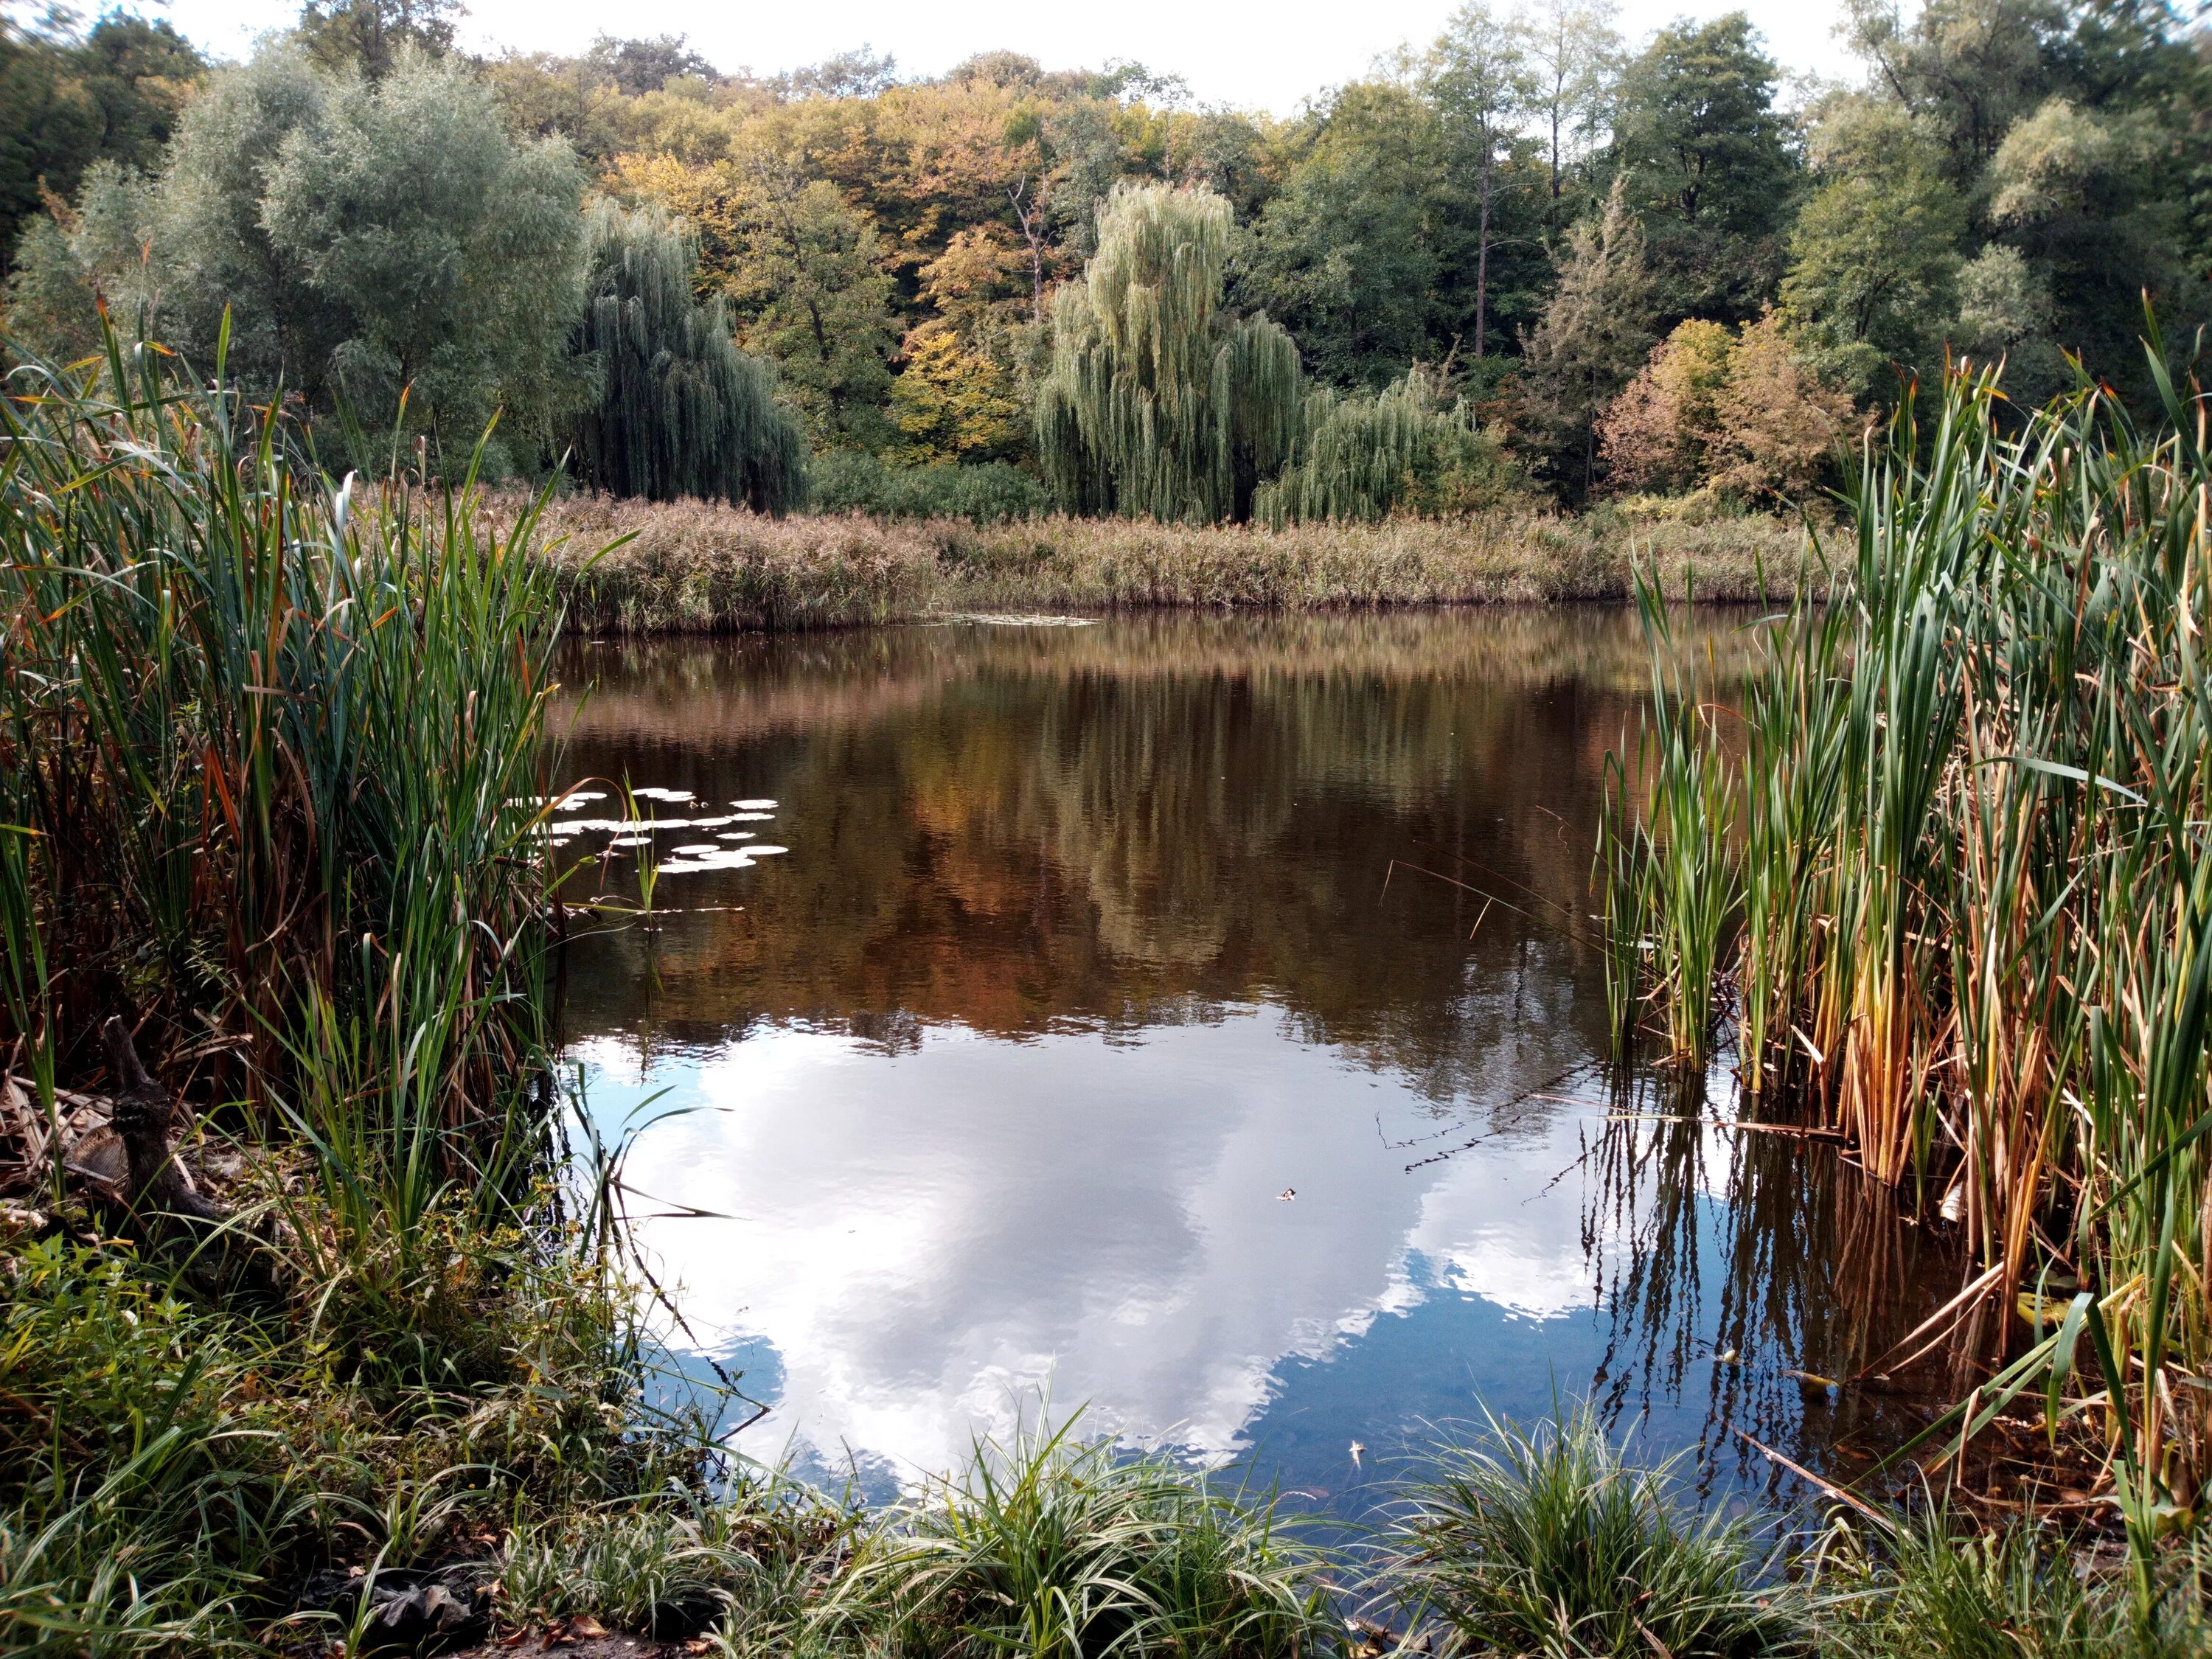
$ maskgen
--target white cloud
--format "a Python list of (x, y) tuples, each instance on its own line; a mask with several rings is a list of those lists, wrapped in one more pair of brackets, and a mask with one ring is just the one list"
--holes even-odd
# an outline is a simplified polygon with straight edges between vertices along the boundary
[[(652, 1068), (643, 1086), (677, 1085), (666, 1103), (718, 1108), (672, 1119), (644, 1136), (631, 1156), (629, 1178), (654, 1196), (737, 1218), (653, 1223), (647, 1238), (702, 1338), (772, 1346), (784, 1376), (775, 1413), (754, 1434), (763, 1446), (793, 1440), (839, 1465), (849, 1451), (919, 1474), (957, 1462), (972, 1431), (1004, 1430), (1024, 1391), (1047, 1384), (1062, 1405), (1090, 1401), (1096, 1425), (1220, 1456), (1237, 1450), (1285, 1358), (1323, 1358), (1377, 1318), (1415, 1306), (1436, 1277), (1519, 1314), (1546, 1316), (1590, 1300), (1574, 1181), (1540, 1190), (1575, 1156), (1583, 1115), (1565, 1108), (1460, 1158), (1407, 1172), (1401, 1139), (1436, 1127), (1431, 1109), (1396, 1079), (1296, 1041), (1277, 1013), (1250, 1012), (1210, 1028), (1156, 1028), (1135, 1045), (1073, 1032), (1015, 1045), (933, 1027), (917, 1051), (890, 1056), (833, 1034), (787, 1030), (755, 1034), (699, 1062)], [(1533, 1047), (1501, 1056), (1493, 1086), (1502, 1098), (1555, 1074), (1559, 1057)]]

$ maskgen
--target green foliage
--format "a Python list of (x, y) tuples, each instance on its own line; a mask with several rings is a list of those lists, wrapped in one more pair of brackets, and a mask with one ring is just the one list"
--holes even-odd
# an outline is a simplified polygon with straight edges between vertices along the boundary
[(460, 64), (407, 55), (379, 82), (317, 70), (294, 44), (279, 42), (220, 76), (185, 113), (161, 176), (143, 190), (114, 172), (94, 174), (76, 225), (30, 244), (12, 293), (28, 310), (32, 343), (58, 350), (85, 345), (96, 327), (88, 310), (70, 311), (70, 296), (99, 290), (130, 311), (144, 303), (155, 331), (204, 362), (228, 325), (232, 372), (263, 394), (283, 384), (325, 414), (341, 405), (368, 428), (425, 433), (458, 465), (497, 410), (505, 414), (494, 466), (531, 463), (589, 384), (567, 348), (582, 296), (581, 177), (564, 144), (513, 141), (489, 92)]
[(1826, 113), (1815, 145), (1818, 188), (1804, 205), (1790, 237), (1791, 267), (1781, 285), (1782, 311), (1801, 338), (1815, 349), (1820, 370), (1857, 392), (1866, 392), (1889, 365), (1923, 362), (1941, 348), (1938, 329), (1954, 310), (1954, 281), (1960, 262), (1956, 250), (1965, 228), (1965, 206), (1943, 174), (1942, 151), (1913, 119), (1893, 106), (1841, 100)]
[(732, 501), (760, 511), (781, 512), (804, 495), (805, 439), (796, 422), (777, 401), (772, 370), (737, 349), (722, 301), (694, 299), (697, 243), (686, 227), (651, 207), (631, 212), (604, 201), (586, 218), (590, 248), (584, 312), (574, 347), (597, 370), (599, 395), (575, 421), (576, 465), (584, 482), (614, 494), (668, 500), (681, 495)]
[(1289, 464), (1255, 494), (1254, 517), (1275, 527), (1304, 520), (1377, 520), (1399, 509), (1426, 515), (1454, 515), (1498, 507), (1512, 499), (1518, 477), (1493, 435), (1482, 432), (1464, 400), (1442, 409), (1432, 378), (1416, 370), (1382, 393), (1346, 397), (1322, 389), (1310, 395), (1301, 436)]
[(791, 398), (804, 412), (815, 447), (823, 452), (847, 447), (879, 448), (889, 440), (884, 404), (893, 381), (889, 361), (896, 340), (889, 306), (890, 285), (876, 228), (827, 180), (803, 180), (778, 167), (763, 166), (736, 200), (735, 246), (725, 287), (748, 348), (775, 360)]
[(1649, 46), (1624, 67), (1613, 94), (1613, 145), (1608, 161), (1650, 242), (1659, 312), (1669, 318), (1696, 316), (1738, 320), (1755, 314), (1780, 275), (1782, 245), (1796, 204), (1797, 170), (1783, 116), (1772, 106), (1778, 67), (1761, 49), (1747, 16), (1736, 11), (1700, 26), (1684, 22), (1660, 30)]
[(1385, 1538), (1385, 1584), (1416, 1621), (1440, 1620), (1449, 1637), (1446, 1651), (1558, 1656), (1662, 1652), (1686, 1659), (1737, 1659), (1809, 1650), (1811, 1633), (1803, 1600), (1788, 1586), (1760, 1583), (1766, 1564), (1746, 1522), (1696, 1511), (1670, 1464), (1647, 1470), (1629, 1464), (1588, 1407), (1527, 1431), (1492, 1419), (1482, 1439), (1437, 1448), (1436, 1472), (1420, 1476)]
[(102, 17), (80, 40), (47, 27), (24, 27), (11, 19), (0, 19), (0, 273), (10, 267), (18, 236), (50, 198), (72, 199), (92, 166), (104, 161), (131, 171), (153, 169), (207, 65), (201, 55), (170, 23), (115, 12)]
[(1558, 289), (1524, 343), (1522, 407), (1532, 444), (1570, 500), (1585, 497), (1596, 482), (1597, 426), (1601, 413), (1642, 365), (1652, 345), (1656, 299), (1642, 232), (1629, 209), (1624, 187), (1616, 181), (1600, 220), (1575, 226), (1562, 257)]
[(825, 514), (855, 512), (896, 519), (957, 519), (984, 525), (1042, 516), (1052, 510), (1052, 494), (1033, 476), (1002, 461), (966, 465), (940, 462), (917, 466), (898, 466), (864, 453), (842, 452), (816, 460), (812, 475), (812, 506)]
[(459, 0), (307, 0), (299, 19), (297, 33), (317, 64), (337, 73), (356, 72), (374, 80), (390, 74), (410, 52), (442, 57), (453, 46), (458, 16), (465, 10)]
[(471, 447), (495, 411), (541, 444), (586, 387), (566, 351), (582, 289), (581, 176), (565, 144), (513, 141), (489, 92), (460, 65), (406, 54), (380, 82), (340, 78), (329, 82), (319, 122), (289, 132), (264, 179), (258, 211), (276, 246), (319, 300), (342, 319), (330, 358), (343, 393), (361, 419), (386, 425), (403, 407), (448, 451)]
[(1407, 88), (1356, 82), (1336, 92), (1308, 146), (1253, 228), (1250, 249), (1236, 276), (1235, 298), (1242, 306), (1264, 309), (1294, 335), (1307, 368), (1327, 384), (1370, 388), (1396, 378), (1409, 362), (1449, 349), (1449, 335), (1436, 339), (1441, 323), (1437, 290), (1443, 262), (1436, 235), (1446, 188), (1443, 137), (1435, 112)]
[(1213, 522), (1249, 518), (1255, 489), (1288, 457), (1304, 409), (1297, 351), (1288, 335), (1264, 317), (1233, 319), (1221, 307), (1231, 226), (1229, 204), (1212, 192), (1148, 185), (1118, 189), (1100, 215), (1098, 250), (1080, 281), (1061, 289), (1054, 304), (1052, 367), (1037, 393), (1037, 446), (1045, 476), (1069, 511), (1147, 514), (1164, 522)]

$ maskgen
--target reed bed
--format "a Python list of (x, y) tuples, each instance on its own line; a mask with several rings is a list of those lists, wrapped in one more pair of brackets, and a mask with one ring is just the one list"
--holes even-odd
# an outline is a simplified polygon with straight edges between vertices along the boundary
[[(640, 1410), (636, 1318), (603, 1208), (575, 1206), (553, 1161), (544, 946), (550, 918), (539, 822), (556, 591), (523, 516), (499, 539), (479, 538), (466, 482), (450, 492), (331, 482), (297, 456), (291, 434), (230, 392), (172, 380), (159, 349), (110, 343), (105, 362), (80, 372), (18, 367), (0, 408), (0, 921), (8, 945), (0, 1050), (0, 1650), (59, 1655), (265, 1650), (317, 1634), (290, 1618), (319, 1574), (338, 1574), (328, 1619), (358, 1617), (377, 1576), (451, 1558), (489, 1523), (699, 1474), (697, 1437)], [(64, 1167), (61, 1084), (121, 1131), (152, 1114), (162, 1179), (118, 1183)]]
[(2142, 430), (2098, 387), (2019, 419), (1987, 374), (1954, 380), (1925, 428), (1911, 406), (1861, 473), (1826, 607), (1802, 602), (1771, 629), (1737, 722), (1661, 668), (1637, 782), (1653, 810), (1613, 813), (1600, 866), (1614, 917), (1620, 1006), (1683, 1065), (1700, 1064), (1727, 1014), (1751, 1095), (1844, 1131), (1856, 1160), (1916, 1211), (1962, 1232), (1973, 1263), (1954, 1334), (1972, 1396), (1943, 1425), (1965, 1436), (2027, 1408), (2108, 1454), (2102, 1497), (2124, 1516), (2147, 1597), (2156, 1540), (2194, 1526), (2212, 1477), (2212, 1308), (2207, 1302), (2212, 994), (2212, 685), (2203, 649), (2212, 604), (2202, 399), (2165, 381), (2165, 423)]
[[(979, 526), (963, 520), (885, 521), (857, 514), (776, 519), (696, 501), (659, 504), (580, 495), (545, 503), (540, 520), (573, 629), (595, 635), (774, 630), (878, 623), (957, 610), (1112, 611), (1157, 607), (1340, 608), (1627, 599), (1633, 592), (1632, 548), (1674, 596), (1743, 602), (1796, 586), (1804, 574), (1805, 531), (1796, 520), (1756, 515), (1696, 523), (1602, 513), (1574, 519), (1510, 513), (1449, 520), (1398, 519), (1375, 524), (1192, 527), (1141, 520), (1049, 518)], [(523, 504), (504, 497), (490, 504), (502, 526)]]

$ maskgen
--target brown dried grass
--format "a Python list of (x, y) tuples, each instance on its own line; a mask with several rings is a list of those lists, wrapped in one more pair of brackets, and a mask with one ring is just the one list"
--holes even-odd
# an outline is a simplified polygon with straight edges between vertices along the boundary
[(884, 521), (857, 514), (776, 519), (696, 500), (661, 504), (581, 495), (554, 501), (544, 516), (550, 557), (561, 572), (573, 629), (593, 635), (769, 631), (872, 624), (954, 610), (1119, 611), (1166, 607), (1306, 609), (1625, 600), (1632, 593), (1631, 558), (1653, 568), (1670, 597), (1739, 602), (1793, 588), (1808, 554), (1802, 526), (1780, 516), (1746, 516), (1696, 523), (1606, 512), (1574, 518), (1507, 513), (1460, 520), (1263, 527), (1164, 526), (1149, 520), (1055, 519), (979, 526), (960, 520)]

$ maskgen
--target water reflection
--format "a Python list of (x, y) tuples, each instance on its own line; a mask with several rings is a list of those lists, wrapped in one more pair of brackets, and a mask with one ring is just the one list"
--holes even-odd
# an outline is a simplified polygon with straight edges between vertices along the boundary
[[(693, 795), (692, 816), (772, 799), (774, 818), (740, 826), (791, 850), (765, 865), (665, 878), (662, 923), (580, 938), (566, 961), (567, 1016), (598, 1117), (689, 1107), (641, 1139), (630, 1174), (657, 1200), (727, 1217), (646, 1224), (700, 1340), (775, 1408), (751, 1442), (878, 1473), (942, 1468), (1034, 1383), (1094, 1404), (1097, 1425), (1218, 1457), (1249, 1451), (1267, 1474), (1350, 1510), (1379, 1462), (1350, 1458), (1487, 1405), (1526, 1415), (1587, 1390), (1663, 1447), (1703, 1447), (1710, 1471), (1750, 1468), (1730, 1422), (1803, 1459), (1893, 1432), (1894, 1408), (1813, 1396), (1788, 1370), (1838, 1375), (1918, 1304), (1924, 1267), (1822, 1151), (1665, 1119), (1705, 1110), (1676, 1085), (1607, 1074), (1600, 962), (1589, 943), (1587, 878), (1602, 756), (1631, 730), (1649, 662), (1633, 621), (1613, 611), (1545, 611), (1260, 620), (1175, 616), (1051, 630), (939, 625), (807, 639), (579, 650), (571, 663), (570, 770)], [(1723, 621), (1685, 638), (1723, 664), (1738, 638)], [(1889, 1273), (1878, 1318), (1844, 1273)], [(619, 848), (600, 878), (621, 893), (635, 880)], [(1838, 1247), (1877, 1214), (1891, 1232)]]

